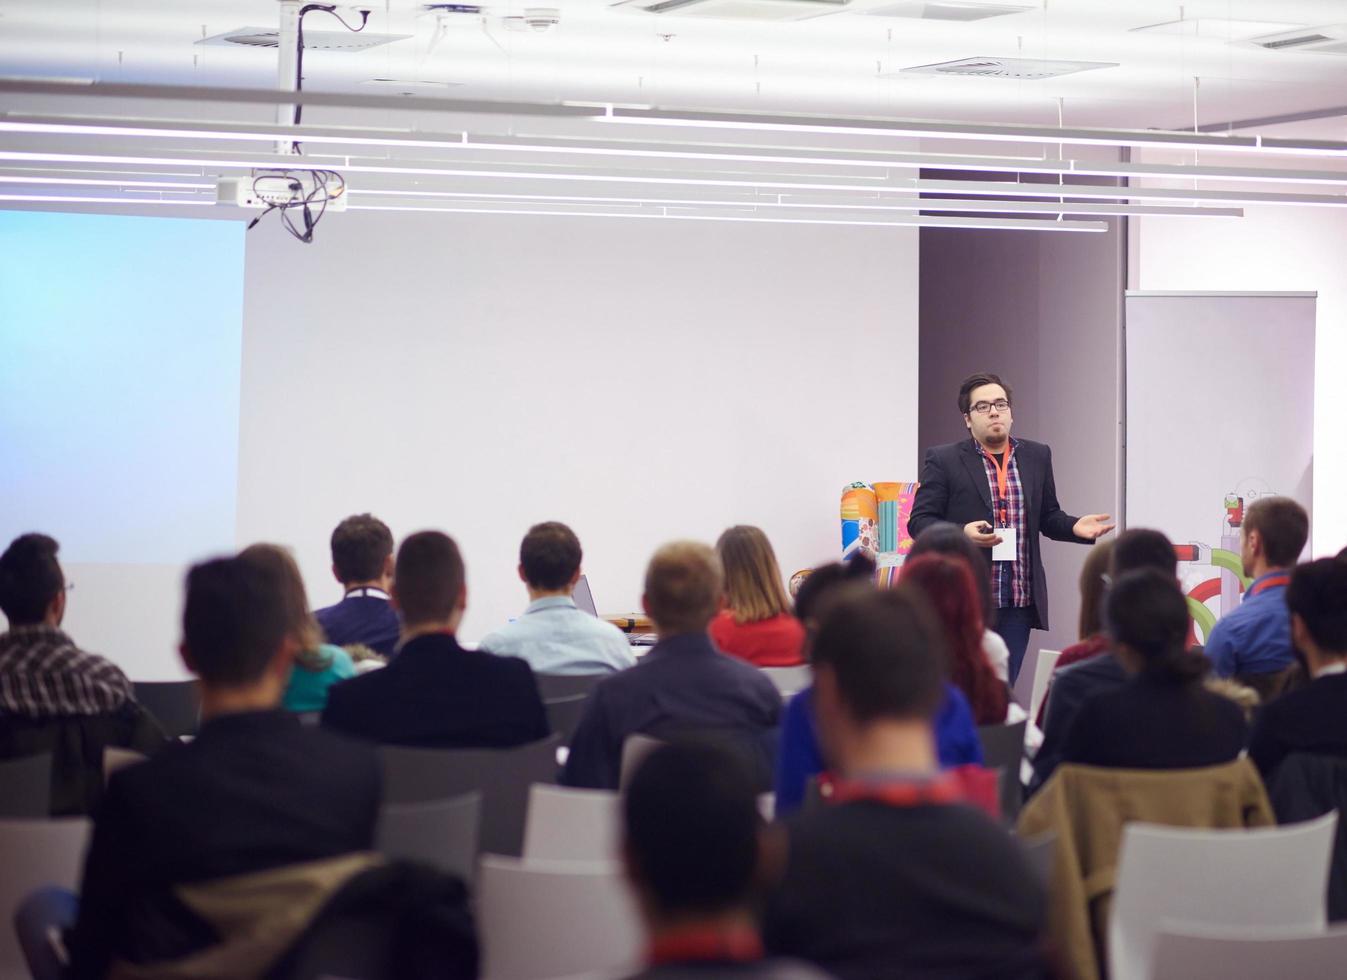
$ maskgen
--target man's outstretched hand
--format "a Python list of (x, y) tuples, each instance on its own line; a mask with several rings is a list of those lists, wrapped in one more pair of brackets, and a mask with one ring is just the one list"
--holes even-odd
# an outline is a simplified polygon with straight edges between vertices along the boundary
[(1104, 514), (1082, 516), (1073, 527), (1074, 534), (1078, 537), (1093, 541), (1097, 540), (1115, 528), (1116, 523), (1109, 523), (1112, 515)]
[(974, 521), (964, 526), (964, 534), (977, 546), (985, 548), (991, 548), (1001, 543), (1002, 538), (996, 534), (994, 528), (985, 521)]

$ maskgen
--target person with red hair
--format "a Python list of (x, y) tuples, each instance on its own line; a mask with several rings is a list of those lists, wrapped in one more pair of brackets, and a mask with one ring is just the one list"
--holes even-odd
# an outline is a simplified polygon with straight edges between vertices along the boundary
[(982, 606), (977, 587), (967, 563), (957, 557), (931, 553), (913, 559), (903, 566), (901, 580), (919, 589), (929, 602), (941, 625), (948, 647), (950, 680), (967, 696), (978, 726), (1006, 723), (1010, 702), (1008, 688), (996, 675), (983, 649), (984, 624)]

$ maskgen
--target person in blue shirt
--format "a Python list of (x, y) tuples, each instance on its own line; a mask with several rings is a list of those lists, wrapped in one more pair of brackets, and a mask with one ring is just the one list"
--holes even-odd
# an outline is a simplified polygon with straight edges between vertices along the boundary
[(582, 550), (578, 538), (568, 526), (559, 522), (544, 522), (531, 527), (520, 544), (518, 575), (525, 585), (531, 602), (520, 617), (486, 636), (479, 642), (479, 649), (526, 660), (535, 672), (551, 674), (598, 674), (619, 671), (635, 665), (635, 658), (627, 639), (618, 628), (578, 607), (572, 597), (581, 574)]
[[(813, 686), (795, 695), (783, 711), (774, 789), (776, 813), (779, 817), (798, 809), (803, 803), (809, 781), (825, 769), (813, 718)], [(933, 722), (938, 759), (941, 766), (947, 768), (983, 762), (983, 756), (971, 710), (965, 695), (946, 681), (944, 700)], [(801, 586), (795, 602), (795, 613), (809, 630), (840, 590), (862, 588), (873, 582), (875, 564), (861, 554), (845, 564), (837, 563), (816, 568)]]
[(1295, 664), (1289, 612), (1285, 600), (1290, 568), (1295, 564), (1308, 539), (1309, 518), (1303, 506), (1288, 497), (1275, 496), (1258, 499), (1247, 509), (1241, 530), (1241, 556), (1245, 575), (1252, 578), (1240, 606), (1219, 620), (1207, 641), (1205, 652), (1212, 662), (1215, 673), (1222, 677), (1233, 677), (1259, 690), (1266, 697), (1277, 692), (1279, 686), (1268, 681)]

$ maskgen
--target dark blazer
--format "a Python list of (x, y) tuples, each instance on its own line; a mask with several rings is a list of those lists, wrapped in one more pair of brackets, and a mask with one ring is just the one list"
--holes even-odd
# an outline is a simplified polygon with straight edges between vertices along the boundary
[[(961, 441), (927, 449), (921, 469), (920, 483), (908, 521), (909, 532), (914, 538), (934, 522), (947, 521), (962, 527), (973, 521), (985, 520), (994, 524), (993, 503), (984, 463), (972, 437)], [(1093, 543), (1074, 534), (1073, 528), (1078, 518), (1063, 511), (1057, 500), (1050, 447), (1025, 439), (1015, 439), (1014, 459), (1023, 489), (1028, 552), (1031, 571), (1033, 609), (1037, 628), (1048, 629), (1048, 596), (1039, 540), (1040, 533), (1054, 540), (1086, 544)], [(985, 549), (984, 559), (991, 574), (991, 549)]]
[(1061, 762), (1067, 734), (1078, 710), (1085, 701), (1097, 693), (1117, 690), (1128, 682), (1128, 674), (1112, 652), (1105, 652), (1061, 669), (1054, 674), (1048, 694), (1043, 725), (1043, 740), (1033, 760), (1034, 775), (1029, 789), (1033, 793), (1044, 784)]
[(214, 933), (174, 898), (173, 887), (371, 849), (381, 793), (380, 769), (373, 748), (317, 729), (302, 727), (294, 714), (277, 710), (224, 716), (207, 721), (191, 743), (173, 742), (150, 759), (117, 772), (111, 779), (96, 822), (84, 870), (79, 917), (72, 939), (73, 977), (102, 977), (111, 956), (142, 963), (176, 958), (214, 943)]
[(607, 677), (595, 687), (571, 744), (562, 782), (568, 785), (590, 788), (618, 789), (623, 745), (628, 735), (639, 733), (666, 739), (688, 734), (719, 737), (743, 753), (765, 790), (770, 789), (776, 754), (777, 731), (782, 707), (781, 696), (772, 682), (760, 669), (719, 652), (705, 633), (679, 635), (660, 641), (636, 666)]
[(1336, 674), (1317, 678), (1305, 687), (1286, 694), (1262, 707), (1255, 718), (1249, 745), (1249, 755), (1266, 782), (1270, 783), (1279, 764), (1291, 753), (1306, 753), (1347, 759), (1347, 674)]
[(362, 644), (387, 657), (392, 657), (399, 637), (400, 627), (399, 617), (388, 600), (376, 596), (350, 595), (338, 603), (316, 611), (315, 616), (329, 643), (342, 646)]
[(341, 682), (330, 688), (321, 725), (354, 736), (385, 744), (426, 747), (512, 747), (544, 738), (551, 732), (530, 666), (523, 659), (463, 649), (451, 634), (437, 633), (420, 636), (408, 642), (387, 666)]

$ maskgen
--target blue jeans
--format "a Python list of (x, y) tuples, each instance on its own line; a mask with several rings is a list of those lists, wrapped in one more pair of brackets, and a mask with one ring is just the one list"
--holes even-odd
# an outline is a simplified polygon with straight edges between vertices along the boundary
[(997, 619), (994, 630), (1005, 642), (1010, 653), (1009, 668), (1009, 682), (1013, 686), (1018, 676), (1027, 651), (1030, 631), (1033, 627), (1035, 616), (1033, 607), (1014, 607), (997, 609)]

